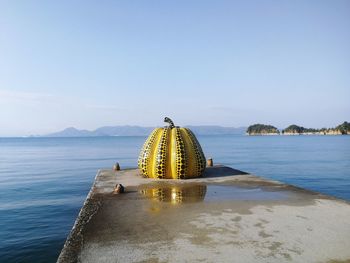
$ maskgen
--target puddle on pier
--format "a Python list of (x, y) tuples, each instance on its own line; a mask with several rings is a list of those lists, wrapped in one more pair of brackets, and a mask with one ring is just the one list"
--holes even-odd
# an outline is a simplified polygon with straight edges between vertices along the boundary
[(144, 195), (149, 198), (162, 202), (168, 202), (176, 204), (181, 203), (187, 203), (199, 202), (204, 200), (206, 195), (207, 187), (206, 185), (197, 184), (195, 185), (179, 185), (157, 186), (140, 190), (140, 193)]
[(229, 185), (219, 185), (211, 184), (207, 185), (203, 184), (165, 184), (153, 185), (153, 184), (143, 188), (141, 187), (140, 193), (148, 198), (162, 202), (166, 202), (175, 204), (199, 202), (208, 202), (231, 201), (238, 200), (242, 201), (247, 200), (284, 200), (289, 198), (291, 194), (289, 191), (275, 191), (258, 187), (252, 188), (248, 188)]

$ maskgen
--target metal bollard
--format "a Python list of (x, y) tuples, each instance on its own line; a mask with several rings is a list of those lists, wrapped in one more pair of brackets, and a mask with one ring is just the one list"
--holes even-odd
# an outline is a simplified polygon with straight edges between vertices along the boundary
[(120, 170), (120, 166), (118, 162), (116, 162), (113, 167), (114, 172), (115, 171), (119, 171)]
[(114, 189), (114, 194), (117, 194), (124, 193), (125, 189), (123, 185), (121, 184), (117, 184)]
[(208, 159), (207, 160), (207, 167), (212, 167), (213, 165), (213, 160), (214, 159), (210, 158)]

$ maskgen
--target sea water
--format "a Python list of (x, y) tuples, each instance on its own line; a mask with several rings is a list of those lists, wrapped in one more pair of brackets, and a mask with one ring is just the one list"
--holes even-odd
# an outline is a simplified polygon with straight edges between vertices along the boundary
[[(136, 167), (138, 154), (146, 137), (89, 137), (85, 138), (0, 138), (0, 262), (55, 262), (92, 184), (98, 169), (111, 168), (117, 160), (123, 168)], [(350, 201), (350, 136), (239, 136), (227, 135), (225, 136), (198, 136), (206, 156), (214, 158), (214, 163), (218, 163), (258, 175), (295, 185)]]

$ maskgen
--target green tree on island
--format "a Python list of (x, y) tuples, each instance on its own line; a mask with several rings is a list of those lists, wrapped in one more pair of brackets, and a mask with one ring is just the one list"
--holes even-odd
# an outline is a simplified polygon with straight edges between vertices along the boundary
[(350, 123), (349, 123), (345, 121), (345, 122), (337, 126), (335, 129), (340, 131), (342, 135), (343, 134), (350, 134)]

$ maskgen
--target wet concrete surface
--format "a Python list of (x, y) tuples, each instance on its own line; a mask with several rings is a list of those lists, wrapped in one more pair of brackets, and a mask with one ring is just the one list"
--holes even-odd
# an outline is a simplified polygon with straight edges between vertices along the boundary
[[(141, 178), (137, 170), (123, 170), (116, 173), (108, 170), (99, 171), (94, 184), (57, 262), (327, 262), (350, 259), (350, 206), (347, 202), (278, 182), (265, 179), (223, 166), (208, 168), (202, 178), (183, 180), (157, 180)], [(113, 194), (114, 186), (118, 183), (124, 184), (126, 190), (125, 194)]]

